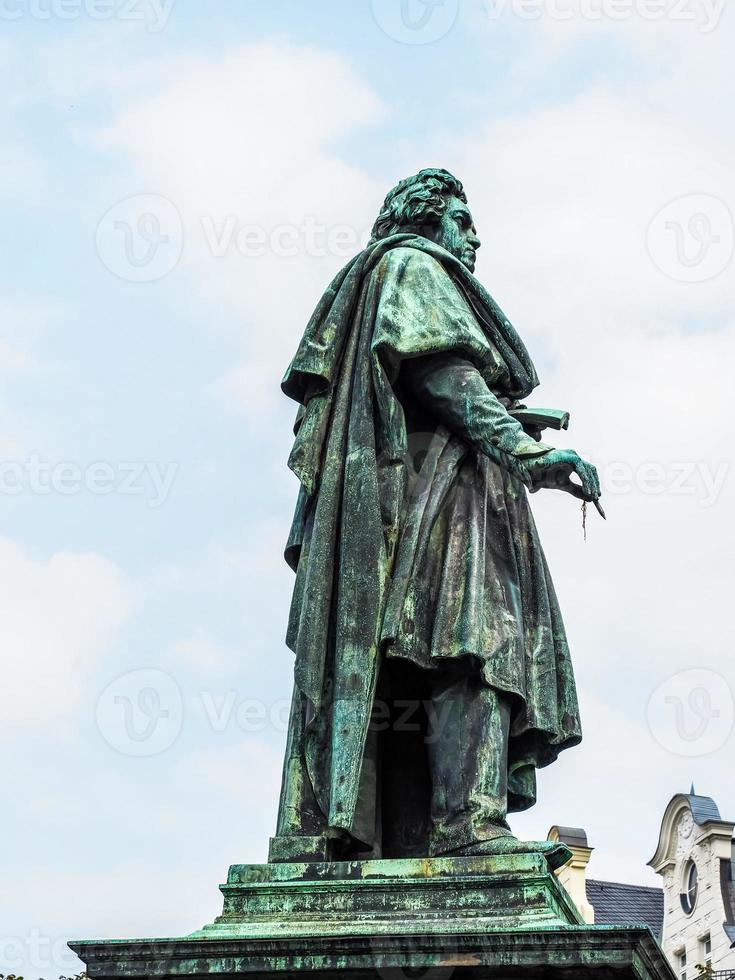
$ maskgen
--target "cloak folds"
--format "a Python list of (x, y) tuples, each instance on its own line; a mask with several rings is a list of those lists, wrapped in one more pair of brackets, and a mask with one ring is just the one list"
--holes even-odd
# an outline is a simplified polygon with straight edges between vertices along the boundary
[[(295, 694), (282, 801), (288, 807), (285, 782), (289, 755), (299, 740), (314, 799), (331, 833), (345, 832), (371, 846), (365, 789), (371, 775), (362, 769), (380, 658), (385, 654), (410, 657), (430, 669), (433, 657), (470, 656), (481, 663), (485, 682), (508, 693), (514, 704), (509, 753), (509, 809), (523, 809), (535, 801), (535, 767), (546, 765), (580, 737), (573, 677), (561, 617), (522, 485), (523, 471), (509, 455), (479, 461), (461, 440), (438, 425), (426, 458), (432, 462), (428, 492), (416, 493), (409, 452), (410, 427), (398, 387), (402, 361), (428, 354), (457, 354), (475, 365), (494, 394), (523, 399), (539, 383), (532, 362), (514, 328), (474, 276), (449, 252), (419, 235), (399, 234), (368, 246), (337, 275), (317, 306), (282, 384), (283, 391), (301, 404), (289, 465), (302, 484), (285, 556), (297, 573), (286, 641), (295, 654)], [(449, 500), (474, 522), (474, 552), (465, 564), (453, 562), (453, 592), (474, 596), (452, 619), (451, 628), (435, 629), (437, 609), (426, 611), (425, 635), (418, 653), (403, 652), (402, 610), (417, 588), (413, 570), (426, 564), (417, 550), (435, 528), (454, 519), (444, 506)], [(503, 588), (498, 588), (492, 553), (485, 560), (486, 542), (500, 533), (505, 551)], [(460, 483), (465, 491), (447, 496), (439, 482)]]

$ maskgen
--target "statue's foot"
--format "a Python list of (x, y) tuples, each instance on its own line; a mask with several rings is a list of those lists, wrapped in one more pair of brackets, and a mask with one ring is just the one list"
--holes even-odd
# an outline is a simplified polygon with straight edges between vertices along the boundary
[(538, 853), (543, 854), (552, 870), (559, 868), (568, 862), (573, 857), (572, 852), (564, 843), (551, 841), (532, 841), (524, 842), (511, 835), (503, 835), (490, 840), (478, 841), (446, 853), (449, 856), (484, 856), (526, 853)]

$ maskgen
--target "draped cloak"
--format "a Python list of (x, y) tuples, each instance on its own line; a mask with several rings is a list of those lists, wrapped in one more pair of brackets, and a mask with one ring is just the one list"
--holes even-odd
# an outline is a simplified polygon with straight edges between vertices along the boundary
[(451, 658), (469, 658), (479, 665), (483, 681), (509, 697), (513, 706), (508, 758), (508, 810), (521, 810), (535, 803), (535, 772), (581, 738), (573, 673), (560, 611), (528, 504), (523, 468), (511, 454), (482, 455), (438, 423), (424, 437), (420, 468), (414, 463), (406, 407), (400, 398), (400, 366), (405, 359), (446, 352), (471, 360), (497, 397), (524, 398), (539, 382), (523, 341), (493, 299), (463, 264), (440, 246), (418, 235), (398, 234), (371, 244), (338, 273), (318, 304), (282, 382), (283, 392), (300, 403), (289, 466), (300, 480), (300, 491), (285, 557), (296, 573), (286, 642), (295, 654), (295, 712), (305, 705), (306, 717), (292, 721), (287, 757), (298, 737), (315, 799), (328, 829), (372, 844), (360, 812), (374, 776), (362, 764), (381, 657), (404, 656), (427, 668)]

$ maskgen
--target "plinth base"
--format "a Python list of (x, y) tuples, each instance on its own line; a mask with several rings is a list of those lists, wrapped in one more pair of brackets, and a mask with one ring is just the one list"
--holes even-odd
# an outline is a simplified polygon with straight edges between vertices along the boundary
[(308, 974), (316, 978), (399, 978), (431, 969), (430, 978), (537, 978), (543, 980), (630, 978), (673, 980), (673, 975), (650, 931), (642, 925), (628, 928), (583, 926), (577, 910), (540, 854), (487, 857), (395, 860), (301, 864), (233, 865), (222, 889), (225, 898), (223, 915), (191, 936), (173, 939), (92, 941), (69, 943), (85, 962), (90, 978), (260, 977), (284, 980)]

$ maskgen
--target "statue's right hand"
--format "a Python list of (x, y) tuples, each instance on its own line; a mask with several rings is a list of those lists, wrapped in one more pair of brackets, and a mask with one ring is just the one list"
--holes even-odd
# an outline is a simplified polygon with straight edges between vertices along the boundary
[[(531, 479), (531, 493), (545, 488), (562, 490), (582, 500), (589, 502), (599, 500), (601, 493), (599, 477), (595, 466), (585, 461), (574, 450), (554, 449), (544, 455), (523, 461)], [(579, 484), (571, 479), (574, 473), (579, 479)]]

